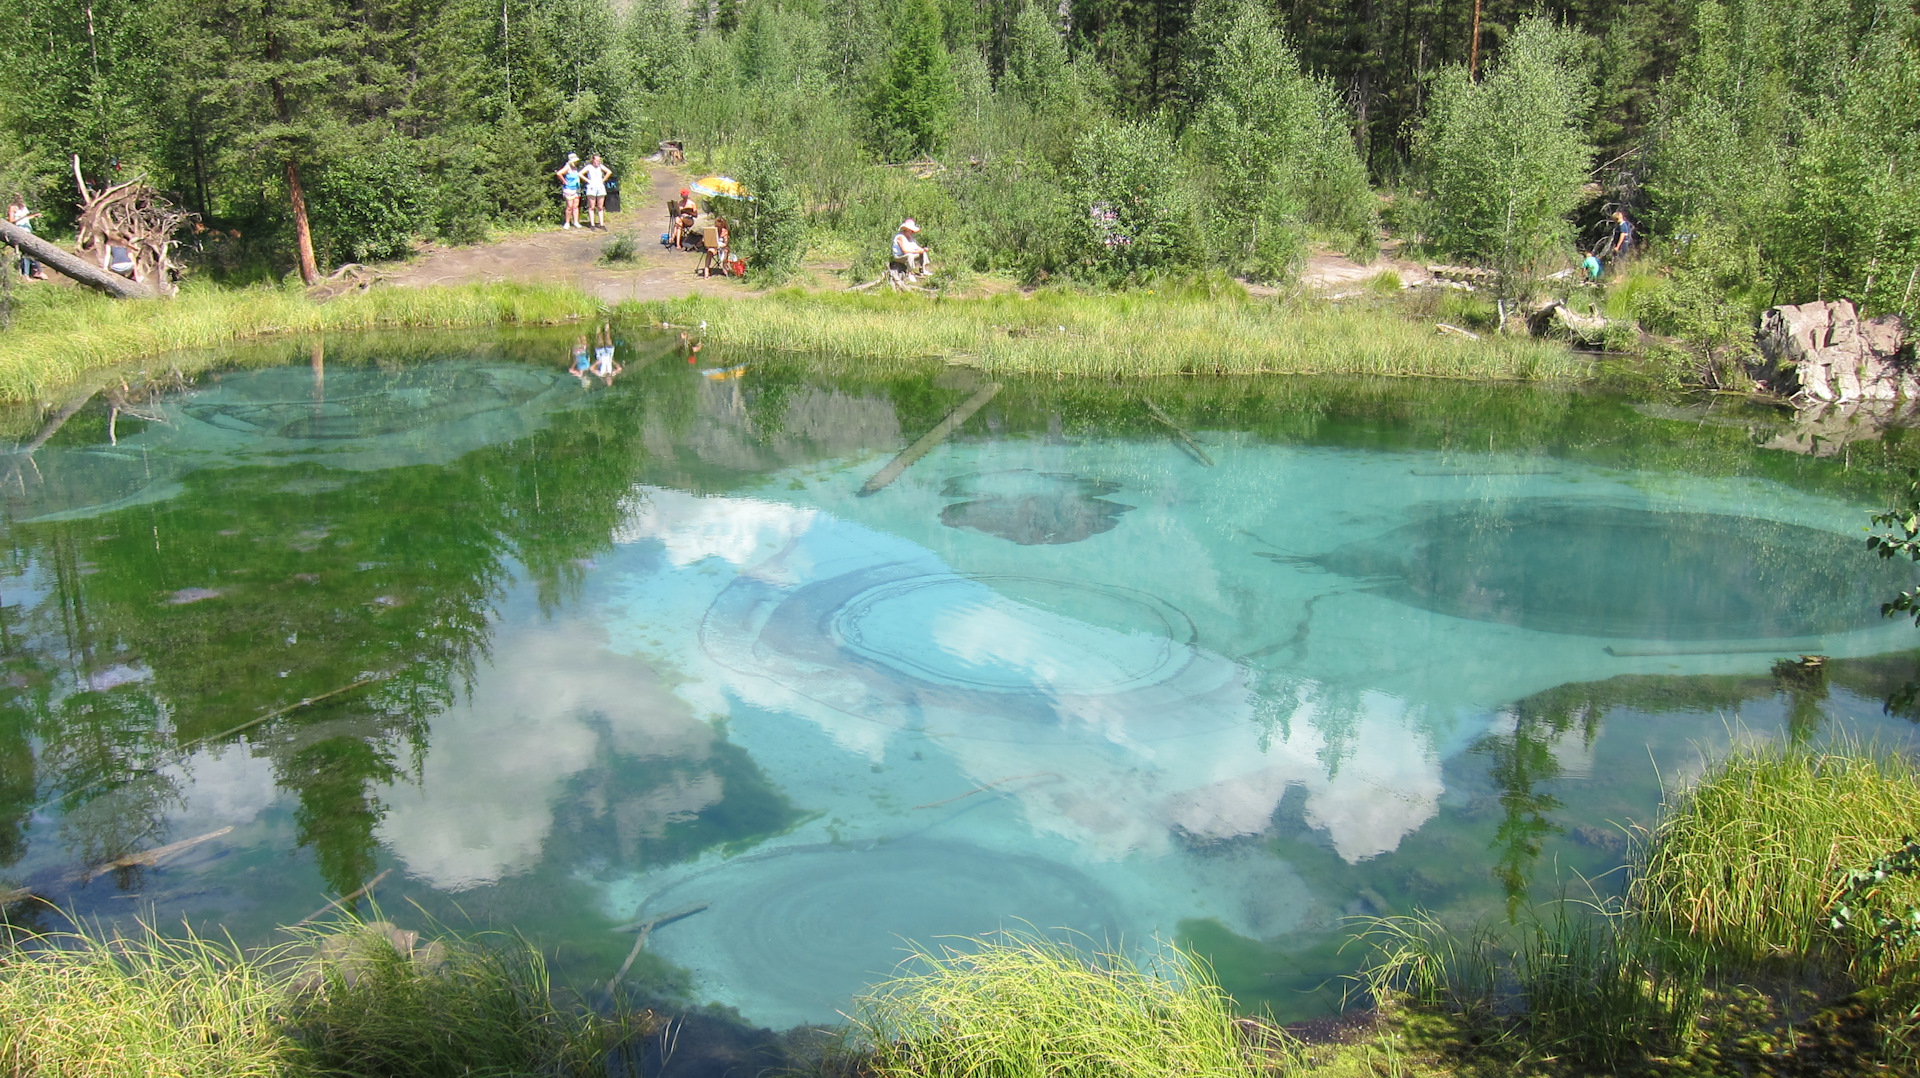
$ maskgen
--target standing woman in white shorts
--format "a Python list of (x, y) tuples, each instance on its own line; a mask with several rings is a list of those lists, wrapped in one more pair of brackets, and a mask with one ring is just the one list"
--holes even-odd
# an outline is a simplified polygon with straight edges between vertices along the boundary
[(607, 185), (613, 175), (599, 154), (594, 154), (582, 172), (588, 204), (588, 228), (597, 227), (605, 229), (605, 213), (604, 204), (607, 193)]

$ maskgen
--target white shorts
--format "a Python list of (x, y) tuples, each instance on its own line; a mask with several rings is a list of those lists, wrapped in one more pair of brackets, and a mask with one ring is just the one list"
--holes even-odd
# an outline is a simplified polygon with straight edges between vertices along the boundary
[(606, 188), (602, 185), (589, 185), (586, 189), (586, 195), (590, 198), (604, 198), (607, 194)]

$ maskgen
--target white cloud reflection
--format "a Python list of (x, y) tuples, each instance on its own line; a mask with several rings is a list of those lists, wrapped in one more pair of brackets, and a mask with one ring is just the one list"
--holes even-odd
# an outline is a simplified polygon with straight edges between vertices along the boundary
[[(1243, 669), (1225, 657), (1137, 631), (1094, 624), (1027, 603), (954, 573), (923, 547), (819, 512), (760, 501), (651, 491), (620, 533), (626, 543), (657, 542), (669, 563), (627, 582), (610, 624), (615, 644), (670, 664), (685, 677), (674, 689), (703, 712), (724, 714), (729, 698), (814, 723), (843, 748), (883, 762), (903, 730), (925, 734), (972, 779), (1016, 798), (1031, 832), (1064, 838), (1095, 860), (1169, 853), (1178, 835), (1209, 840), (1264, 833), (1289, 785), (1305, 789), (1305, 816), (1349, 862), (1386, 853), (1435, 814), (1442, 789), (1439, 758), (1403, 700), (1371, 692), (1330, 712), (1309, 683), (1284, 736), (1263, 741)], [(1341, 744), (1331, 747), (1326, 730), (1338, 726)], [(696, 578), (683, 569), (703, 562), (708, 569)]]

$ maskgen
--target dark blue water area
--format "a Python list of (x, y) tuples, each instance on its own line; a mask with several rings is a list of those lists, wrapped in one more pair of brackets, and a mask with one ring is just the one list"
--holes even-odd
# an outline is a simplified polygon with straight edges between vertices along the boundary
[[(949, 370), (830, 376), (791, 358), (687, 356), (674, 338), (621, 330), (617, 379), (575, 379), (568, 330), (501, 337), (371, 337), (329, 341), (324, 360), (259, 352), (139, 400), (134, 419), (96, 403), (9, 464), (0, 601), (0, 889), (24, 888), (103, 923), (186, 922), (255, 943), (366, 882), (387, 917), (520, 930), (549, 950), (560, 982), (597, 994), (631, 949), (631, 925), (665, 914), (623, 986), (634, 997), (702, 1011), (685, 1059), (763, 1059), (770, 1029), (835, 1022), (915, 947), (956, 946), (1005, 928), (1140, 952), (1173, 941), (1205, 953), (1242, 1007), (1297, 1019), (1339, 1007), (1353, 918), (1426, 909), (1457, 922), (1500, 917), (1572, 889), (1616, 887), (1630, 829), (1735, 742), (1857, 739), (1910, 748), (1916, 727), (1885, 704), (1915, 677), (1915, 629), (1877, 611), (1913, 574), (1865, 553), (1866, 516), (1897, 483), (1897, 439), (1874, 467), (1777, 451), (1762, 419), (1715, 425), (1648, 416), (1608, 398), (1541, 390), (1351, 382), (1186, 384), (1152, 390), (1206, 446), (1211, 468), (1169, 438), (1127, 385), (1015, 384), (878, 494), (860, 495), (866, 480), (977, 388), (978, 376)], [(1804, 653), (1830, 657), (1820, 678), (1775, 669)]]

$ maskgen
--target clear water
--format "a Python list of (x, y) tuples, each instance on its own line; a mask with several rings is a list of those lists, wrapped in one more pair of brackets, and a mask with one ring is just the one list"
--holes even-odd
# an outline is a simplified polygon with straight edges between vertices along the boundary
[[(31, 455), (0, 458), (8, 502), (0, 616), (0, 885), (29, 887), (89, 917), (183, 919), (257, 940), (386, 871), (375, 898), (392, 915), (514, 926), (546, 945), (574, 984), (605, 981), (632, 945), (620, 924), (704, 905), (652, 934), (635, 981), (658, 997), (725, 1004), (756, 1026), (828, 1022), (917, 943), (1026, 925), (1130, 947), (1173, 939), (1207, 952), (1243, 1006), (1295, 1018), (1337, 1005), (1347, 916), (1423, 909), (1488, 917), (1619, 866), (1623, 824), (1651, 820), (1662, 794), (1736, 739), (1858, 736), (1908, 745), (1915, 729), (1880, 702), (1915, 674), (1913, 627), (1879, 618), (1878, 603), (1913, 577), (1865, 555), (1861, 532), (1905, 449), (1889, 442), (1874, 460), (1815, 460), (1762, 449), (1764, 417), (1645, 416), (1614, 400), (1537, 390), (1376, 383), (1015, 384), (879, 494), (859, 496), (867, 477), (979, 387), (968, 371), (825, 376), (771, 356), (686, 361), (675, 339), (623, 334), (619, 379), (582, 385), (565, 371), (572, 332), (493, 338), (358, 338), (329, 342), (323, 363), (265, 350), (117, 419), (96, 402)], [(1835, 657), (1824, 687), (1774, 680), (1775, 660), (1812, 651)], [(1147, 393), (1194, 430), (1210, 467), (1143, 413)], [(80, 881), (86, 867), (211, 834), (161, 860)]]

